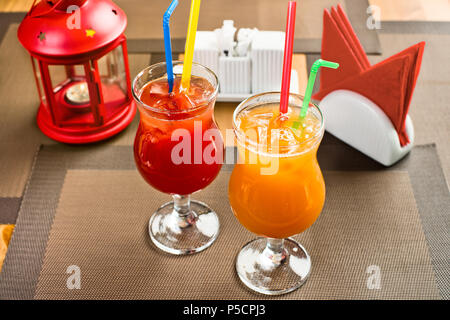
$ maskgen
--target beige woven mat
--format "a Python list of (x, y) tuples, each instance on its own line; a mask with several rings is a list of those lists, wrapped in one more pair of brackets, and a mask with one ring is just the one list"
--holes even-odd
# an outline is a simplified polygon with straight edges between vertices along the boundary
[[(278, 0), (226, 0), (209, 0), (201, 2), (201, 14), (199, 20), (198, 30), (212, 30), (220, 27), (224, 19), (232, 19), (238, 28), (244, 27), (251, 28), (256, 27), (261, 30), (271, 30), (282, 31), (286, 21), (287, 2)], [(152, 5), (146, 5), (146, 0), (116, 0), (115, 2), (124, 10), (128, 17), (127, 38), (156, 38), (163, 39), (162, 17), (170, 2), (160, 1), (152, 1)], [(298, 3), (295, 38), (322, 38), (322, 20), (323, 10), (339, 3), (345, 8), (345, 0), (306, 0)], [(172, 15), (170, 29), (172, 38), (185, 38), (189, 15), (190, 1), (181, 1)]]
[[(216, 243), (206, 251), (193, 256), (175, 257), (162, 253), (151, 245), (146, 229), (149, 217), (158, 206), (169, 200), (167, 196), (157, 192), (147, 185), (135, 170), (69, 170), (66, 174), (48, 243), (35, 297), (41, 299), (240, 299), (261, 297), (250, 292), (241, 285), (234, 272), (234, 258), (241, 246), (254, 237), (239, 224), (231, 212), (226, 196), (229, 171), (223, 170), (214, 183), (194, 197), (211, 205), (220, 216), (221, 233)], [(360, 299), (376, 298), (437, 299), (439, 294), (407, 171), (373, 172), (347, 172), (331, 171), (324, 174), (327, 184), (327, 202), (323, 212), (316, 223), (297, 239), (305, 246), (312, 256), (313, 270), (311, 277), (301, 289), (282, 297), (289, 299), (355, 298)], [(81, 268), (81, 290), (69, 290), (66, 286), (67, 277), (66, 268), (75, 264)], [(381, 290), (368, 289), (367, 282), (370, 275), (366, 271), (370, 265), (379, 266), (381, 271)]]

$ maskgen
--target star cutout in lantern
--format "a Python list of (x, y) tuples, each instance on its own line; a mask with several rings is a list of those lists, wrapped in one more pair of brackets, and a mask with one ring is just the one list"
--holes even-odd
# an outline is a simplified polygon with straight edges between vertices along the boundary
[(39, 35), (38, 36), (38, 37), (41, 42), (46, 39), (45, 34), (45, 33), (41, 31)]
[(89, 37), (93, 38), (93, 37), (96, 32), (95, 30), (91, 29), (87, 29), (85, 30), (86, 32), (86, 36)]

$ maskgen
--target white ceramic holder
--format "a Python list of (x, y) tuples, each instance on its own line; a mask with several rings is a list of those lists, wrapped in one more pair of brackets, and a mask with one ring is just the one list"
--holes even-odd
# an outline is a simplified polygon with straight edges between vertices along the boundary
[(219, 72), (218, 76), (220, 85), (220, 92), (224, 94), (228, 94), (232, 93), (239, 94), (251, 94), (251, 62), (250, 57), (231, 57), (219, 56)]
[(252, 41), (250, 54), (252, 62), (252, 93), (258, 93), (270, 91), (279, 91), (281, 87), (282, 74), (284, 50), (285, 32), (269, 31), (258, 31), (254, 36)]
[[(236, 28), (233, 27), (232, 21), (226, 20), (223, 27), (214, 31), (197, 31), (194, 52), (194, 61), (208, 67), (218, 75), (220, 85), (217, 101), (232, 101), (239, 102), (254, 94), (270, 91), (280, 91), (282, 73), (285, 33), (276, 31), (261, 31), (254, 29), (240, 29), (242, 41), (237, 43), (240, 50), (244, 47), (248, 50), (246, 55), (235, 56), (230, 48), (234, 43), (228, 36), (224, 38), (223, 33), (226, 28), (228, 35), (234, 34)], [(292, 69), (290, 92), (299, 93), (299, 81), (297, 72)], [(226, 46), (228, 54), (222, 51)], [(228, 32), (231, 26), (232, 32)]]
[(201, 64), (206, 66), (211, 69), (214, 73), (218, 74), (219, 70), (219, 51), (218, 44), (216, 36), (214, 32), (204, 31), (198, 31), (196, 34), (195, 47), (193, 57), (193, 61)]
[(373, 102), (367, 98), (355, 92), (347, 90), (337, 90), (330, 93), (321, 101), (319, 105), (325, 120), (325, 128), (328, 132), (373, 159), (386, 166), (390, 166), (398, 161), (402, 158), (411, 150), (414, 140), (414, 130), (412, 122), (408, 114), (406, 118), (406, 129), (410, 142), (406, 145), (401, 147), (398, 135), (390, 120), (384, 112)]

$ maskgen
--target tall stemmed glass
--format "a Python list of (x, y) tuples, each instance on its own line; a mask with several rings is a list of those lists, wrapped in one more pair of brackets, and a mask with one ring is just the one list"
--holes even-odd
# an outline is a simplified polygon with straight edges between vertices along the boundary
[(287, 293), (300, 287), (310, 274), (311, 262), (309, 255), (303, 247), (290, 237), (300, 233), (310, 227), (320, 214), (325, 201), (325, 186), (322, 174), (317, 161), (316, 153), (324, 132), (322, 114), (317, 106), (310, 104), (307, 115), (302, 121), (299, 129), (294, 129), (293, 123), (298, 120), (303, 99), (300, 95), (290, 94), (288, 111), (284, 115), (279, 112), (280, 92), (260, 94), (249, 98), (241, 103), (234, 112), (233, 123), (239, 159), (233, 170), (229, 183), (229, 199), (233, 212), (242, 225), (250, 231), (264, 237), (249, 241), (237, 255), (236, 264), (237, 274), (245, 285), (257, 292), (271, 295)]
[(149, 233), (152, 241), (160, 249), (172, 254), (189, 254), (202, 251), (213, 243), (219, 233), (219, 222), (217, 214), (204, 203), (190, 199), (190, 194), (204, 188), (212, 182), (220, 171), (223, 159), (223, 140), (214, 118), (214, 106), (218, 90), (218, 81), (216, 75), (209, 69), (198, 64), (192, 64), (191, 83), (188, 91), (179, 88), (183, 64), (178, 61), (173, 62), (175, 79), (173, 92), (169, 93), (165, 62), (156, 64), (146, 68), (138, 74), (133, 83), (133, 94), (140, 112), (140, 121), (134, 144), (134, 157), (138, 170), (147, 183), (162, 192), (172, 195), (173, 200), (161, 206), (151, 217), (149, 223)]

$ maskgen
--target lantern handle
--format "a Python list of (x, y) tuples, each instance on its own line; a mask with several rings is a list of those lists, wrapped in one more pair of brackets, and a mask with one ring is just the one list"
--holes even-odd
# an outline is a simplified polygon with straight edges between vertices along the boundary
[[(37, 5), (36, 2), (39, 0), (33, 0), (33, 2), (30, 9), (29, 10), (27, 15), (31, 17), (38, 17), (43, 16), (59, 8), (61, 4), (64, 4), (64, 2), (69, 2), (66, 0), (48, 1), (46, 2), (52, 6), (47, 10), (33, 14), (32, 12)], [(79, 0), (77, 1), (71, 0), (69, 4), (74, 4), (80, 6), (88, 0)]]
[(31, 15), (31, 13), (35, 6), (35, 4), (37, 0), (33, 0), (33, 1), (29, 10), (28, 11), (27, 15)]
[(31, 16), (31, 14), (35, 6), (37, 0), (33, 0), (33, 1), (29, 10), (28, 11), (27, 15), (30, 16)]
[(28, 13), (29, 16), (32, 17), (36, 17), (43, 16), (49, 13), (55, 9), (63, 0), (59, 0), (54, 3), (52, 2), (54, 1), (47, 1), (47, 3), (52, 5), (48, 10), (41, 12), (38, 13), (34, 15), (33, 16), (32, 12), (37, 5), (36, 4), (37, 0), (34, 0)]

